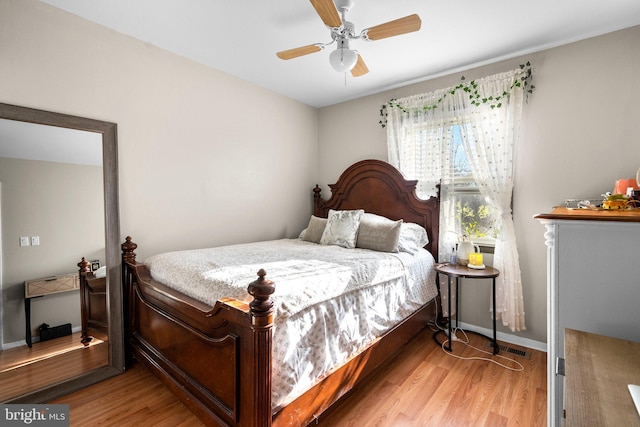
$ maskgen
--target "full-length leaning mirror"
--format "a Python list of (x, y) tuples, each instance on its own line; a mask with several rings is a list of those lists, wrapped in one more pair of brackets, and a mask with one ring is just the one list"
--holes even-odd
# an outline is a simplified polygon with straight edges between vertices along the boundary
[[(117, 146), (116, 124), (97, 120), (0, 103), (0, 284), (0, 403), (39, 403), (63, 395), (122, 372), (124, 368), (123, 329), (118, 191)], [(88, 314), (83, 313), (80, 292), (77, 285), (78, 264), (83, 256), (92, 263), (97, 277), (102, 276), (100, 295), (93, 303), (102, 327), (90, 332), (94, 338), (88, 343), (82, 341), (81, 325)]]

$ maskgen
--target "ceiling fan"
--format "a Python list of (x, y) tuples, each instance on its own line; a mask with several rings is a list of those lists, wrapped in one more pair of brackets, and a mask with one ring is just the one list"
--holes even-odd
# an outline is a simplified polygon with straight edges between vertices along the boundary
[(421, 21), (418, 15), (414, 14), (362, 30), (360, 34), (356, 35), (354, 24), (346, 20), (346, 14), (353, 6), (355, 0), (309, 0), (324, 23), (330, 30), (332, 41), (328, 43), (318, 43), (278, 52), (277, 56), (284, 60), (295, 58), (320, 51), (335, 42), (338, 46), (330, 55), (329, 59), (332, 67), (339, 72), (345, 72), (350, 71), (354, 77), (362, 76), (369, 71), (361, 56), (357, 51), (350, 48), (350, 41), (359, 39), (372, 41), (400, 35), (420, 30)]

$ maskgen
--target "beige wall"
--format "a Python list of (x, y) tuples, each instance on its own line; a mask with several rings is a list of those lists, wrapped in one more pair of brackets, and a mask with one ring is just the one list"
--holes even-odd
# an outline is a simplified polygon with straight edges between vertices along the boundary
[[(640, 26), (457, 74), (431, 80), (321, 109), (319, 115), (319, 182), (334, 183), (342, 169), (355, 161), (367, 158), (387, 159), (385, 130), (378, 125), (380, 106), (391, 98), (399, 98), (455, 85), (462, 74), (468, 79), (478, 78), (513, 68), (527, 61), (533, 64), (535, 91), (524, 108), (520, 144), (518, 148), (514, 197), (514, 215), (521, 265), (527, 329), (517, 336), (546, 343), (546, 249), (543, 236), (544, 227), (532, 218), (536, 213), (546, 212), (566, 198), (595, 197), (612, 190), (615, 179), (634, 176), (640, 164), (640, 85), (638, 77), (640, 66)], [(485, 328), (492, 328), (488, 311), (489, 287), (470, 284), (462, 289), (462, 321)], [(610, 266), (614, 268), (633, 268), (633, 266)], [(507, 328), (500, 327), (501, 331), (511, 333)]]
[[(0, 179), (2, 194), (2, 243), (3, 281), (2, 291), (4, 343), (12, 343), (25, 339), (24, 294), (24, 281), (62, 274), (77, 273), (77, 264), (83, 256), (91, 260), (97, 259), (104, 263), (104, 216), (102, 167), (5, 158), (0, 157)], [(32, 300), (32, 334), (37, 337), (36, 328), (43, 323), (55, 326), (65, 323), (71, 323), (73, 327), (80, 327), (80, 297), (77, 291)], [(20, 236), (39, 236), (41, 245), (19, 247)]]

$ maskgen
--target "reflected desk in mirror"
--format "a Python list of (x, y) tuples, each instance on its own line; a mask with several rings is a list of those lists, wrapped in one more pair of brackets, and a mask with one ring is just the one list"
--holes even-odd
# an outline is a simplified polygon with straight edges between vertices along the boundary
[(28, 347), (32, 348), (31, 315), (31, 299), (66, 292), (71, 292), (79, 289), (79, 276), (75, 273), (56, 276), (33, 280), (29, 280), (25, 282), (25, 311), (26, 333), (26, 342)]

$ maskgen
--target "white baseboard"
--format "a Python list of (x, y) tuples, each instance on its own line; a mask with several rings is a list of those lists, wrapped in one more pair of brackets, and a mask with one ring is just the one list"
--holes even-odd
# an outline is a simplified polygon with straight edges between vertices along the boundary
[[(498, 331), (496, 335), (498, 340), (501, 341), (529, 348), (544, 352), (547, 352), (547, 345), (546, 343)], [(459, 328), (469, 331), (473, 331), (489, 337), (493, 336), (493, 330), (476, 326), (462, 322), (459, 323)]]
[(17, 347), (26, 346), (26, 340), (21, 340), (17, 341), (9, 343), (4, 343), (1, 348), (2, 350), (6, 350)]

